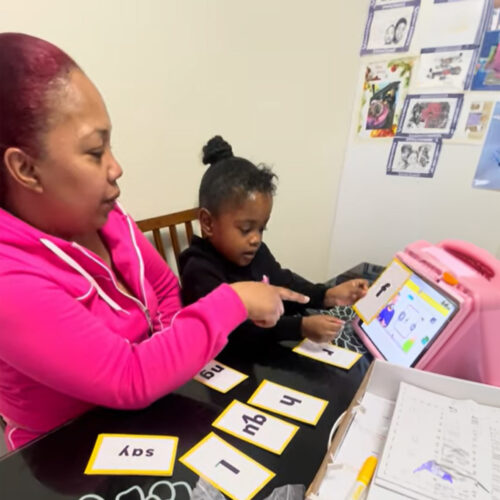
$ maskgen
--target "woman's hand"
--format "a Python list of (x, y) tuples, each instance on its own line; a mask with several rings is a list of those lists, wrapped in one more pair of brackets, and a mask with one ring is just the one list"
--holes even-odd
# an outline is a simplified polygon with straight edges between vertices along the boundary
[(363, 279), (354, 279), (331, 288), (327, 290), (324, 300), (324, 306), (328, 308), (335, 306), (348, 306), (353, 304), (367, 293), (369, 284), (367, 280)]
[(284, 311), (283, 300), (287, 300), (305, 304), (309, 301), (309, 297), (285, 288), (273, 286), (262, 282), (238, 282), (230, 285), (240, 298), (244, 305), (248, 313), (248, 317), (257, 325), (261, 327), (270, 327), (274, 326)]
[(310, 316), (306, 316), (302, 318), (301, 332), (303, 337), (319, 343), (330, 342), (336, 338), (344, 323), (345, 322), (333, 316), (325, 315), (314, 315)]

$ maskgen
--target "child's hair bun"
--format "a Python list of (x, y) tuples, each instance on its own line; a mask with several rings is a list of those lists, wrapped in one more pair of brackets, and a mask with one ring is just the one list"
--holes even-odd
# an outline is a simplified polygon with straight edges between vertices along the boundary
[(231, 145), (224, 140), (221, 136), (217, 135), (210, 139), (207, 143), (203, 148), (203, 153), (202, 162), (206, 165), (210, 164), (214, 164), (224, 159), (234, 157)]

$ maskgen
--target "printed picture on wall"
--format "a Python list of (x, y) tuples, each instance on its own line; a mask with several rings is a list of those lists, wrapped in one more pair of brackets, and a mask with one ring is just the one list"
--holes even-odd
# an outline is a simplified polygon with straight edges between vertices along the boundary
[(473, 181), (473, 187), (484, 189), (500, 189), (500, 102), (496, 102), (492, 117), (476, 171)]
[(419, 35), (418, 46), (423, 47), (452, 47), (462, 45), (480, 45), (483, 33), (491, 21), (490, 0), (437, 0), (428, 3), (422, 11), (419, 21)]
[(476, 98), (472, 95), (465, 99), (460, 117), (453, 139), (454, 142), (472, 143), (480, 143), (484, 140), (493, 109), (494, 105), (494, 101)]
[(429, 135), (438, 136), (444, 138), (451, 138), (454, 132), (460, 112), (463, 100), (463, 94), (422, 94), (418, 95), (408, 95), (405, 100), (399, 125), (398, 131), (398, 135), (408, 136), (409, 135)]
[(403, 138), (396, 137), (393, 142), (388, 161), (387, 170), (387, 175), (398, 175), (420, 177), (433, 177), (438, 159), (441, 147), (441, 140), (436, 138), (423, 139)]
[[(408, 3), (407, 1), (403, 0), (371, 0), (370, 5), (371, 7), (382, 6), (392, 5), (397, 4)], [(420, 4), (420, 1), (416, 3)]]
[(468, 88), (472, 79), (475, 59), (477, 55), (477, 50), (475, 46), (468, 45), (451, 49), (433, 48), (428, 48), (422, 49), (418, 70), (414, 81), (415, 87), (430, 89), (446, 88), (460, 90)]
[(485, 33), (484, 39), (481, 48), (479, 59), (476, 65), (476, 71), (472, 83), (471, 90), (489, 90), (496, 91), (500, 90), (500, 30)]
[(489, 28), (489, 31), (493, 31), (498, 30), (500, 29), (500, 8), (495, 7), (493, 10), (491, 21)]
[(357, 130), (359, 137), (370, 138), (394, 137), (404, 100), (408, 88), (415, 58), (402, 58), (398, 59), (370, 63), (366, 65), (365, 74), (361, 98), (361, 104)]
[(391, 8), (384, 5), (379, 5), (370, 7), (361, 50), (361, 54), (368, 54), (390, 52), (404, 52), (408, 50), (412, 37), (419, 8), (419, 1), (409, 1)]

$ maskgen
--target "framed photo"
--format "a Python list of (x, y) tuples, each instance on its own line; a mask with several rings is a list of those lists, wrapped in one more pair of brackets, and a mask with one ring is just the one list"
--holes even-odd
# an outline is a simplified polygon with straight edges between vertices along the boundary
[(488, 29), (488, 31), (492, 31), (499, 30), (500, 28), (500, 8), (495, 7), (492, 14), (491, 19), (490, 25)]
[(477, 47), (473, 45), (445, 48), (425, 48), (421, 50), (421, 54), (419, 66), (414, 82), (415, 87), (430, 89), (447, 88), (451, 88), (459, 90), (463, 90), (469, 87), (473, 76), (474, 66), (478, 53)]
[(413, 135), (424, 135), (435, 136), (443, 138), (451, 138), (454, 132), (463, 102), (463, 94), (415, 94), (406, 96), (398, 129), (398, 135), (406, 136)]
[(471, 90), (485, 90), (500, 91), (500, 30), (496, 31), (490, 31), (485, 34), (478, 61), (476, 65), (476, 71), (472, 83)]
[(491, 0), (434, 0), (434, 2), (426, 7), (419, 22), (419, 47), (450, 47), (462, 45), (479, 45), (485, 29), (492, 21)]
[(365, 68), (357, 130), (358, 136), (362, 138), (376, 138), (393, 137), (396, 131), (404, 100), (407, 93), (415, 58), (402, 58), (368, 63)]
[(395, 4), (370, 6), (361, 49), (361, 55), (368, 54), (391, 52), (404, 52), (408, 51), (413, 33), (420, 4), (420, 0), (414, 0)]
[(441, 148), (441, 139), (435, 138), (406, 138), (396, 137), (393, 141), (387, 166), (387, 175), (394, 175), (418, 177), (433, 177)]
[(403, 5), (408, 3), (408, 0), (371, 0), (370, 5), (370, 7), (383, 6), (387, 6), (389, 5), (393, 7)]
[(477, 188), (500, 190), (500, 102), (496, 102), (493, 114), (475, 174), (473, 182), (473, 187)]
[(456, 130), (453, 137), (453, 142), (461, 143), (480, 144), (484, 140), (495, 103), (493, 100), (489, 100), (485, 98), (480, 98), (473, 94), (469, 94), (464, 100), (461, 115), (458, 122)]

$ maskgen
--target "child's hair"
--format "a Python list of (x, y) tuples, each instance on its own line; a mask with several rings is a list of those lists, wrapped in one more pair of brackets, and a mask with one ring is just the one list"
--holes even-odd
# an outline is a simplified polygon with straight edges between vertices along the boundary
[(251, 193), (256, 192), (273, 195), (276, 189), (275, 180), (278, 176), (273, 173), (269, 167), (261, 164), (257, 166), (246, 159), (234, 156), (230, 145), (220, 136), (214, 136), (203, 148), (203, 163), (210, 165), (202, 178), (199, 191), (199, 206), (210, 211), (213, 215), (217, 215), (224, 206), (242, 204)]
[(395, 29), (396, 29), (402, 24), (407, 25), (408, 22), (406, 18), (405, 17), (401, 17), (396, 23), (395, 25)]

